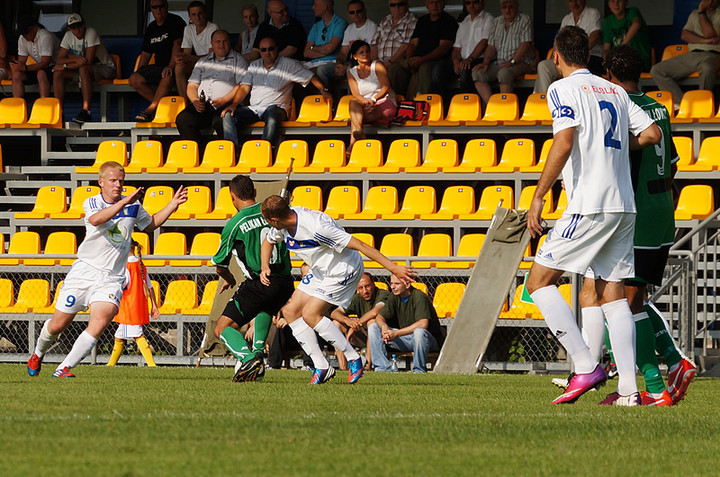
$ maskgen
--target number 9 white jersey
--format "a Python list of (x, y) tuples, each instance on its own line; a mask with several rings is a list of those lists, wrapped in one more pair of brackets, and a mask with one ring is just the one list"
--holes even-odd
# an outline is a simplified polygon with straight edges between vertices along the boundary
[(579, 69), (569, 76), (553, 83), (547, 93), (548, 104), (553, 118), (553, 134), (574, 127), (575, 131), (572, 151), (562, 173), (569, 204), (565, 213), (586, 215), (603, 212), (636, 212), (629, 162), (629, 134), (637, 135), (652, 125), (653, 121), (642, 109), (630, 100), (623, 88), (592, 74), (586, 69)]

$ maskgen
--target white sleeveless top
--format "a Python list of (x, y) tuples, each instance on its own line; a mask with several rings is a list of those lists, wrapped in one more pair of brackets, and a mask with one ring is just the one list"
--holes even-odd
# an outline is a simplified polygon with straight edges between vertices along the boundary
[[(382, 88), (382, 86), (375, 71), (377, 60), (374, 60), (371, 65), (371, 71), (368, 77), (363, 79), (358, 76), (357, 66), (352, 67), (349, 71), (352, 76), (354, 77), (357, 82), (359, 92), (365, 99), (374, 100), (377, 94)], [(394, 91), (391, 88), (386, 96), (386, 98), (395, 102), (396, 98)], [(379, 102), (382, 98), (378, 98)]]

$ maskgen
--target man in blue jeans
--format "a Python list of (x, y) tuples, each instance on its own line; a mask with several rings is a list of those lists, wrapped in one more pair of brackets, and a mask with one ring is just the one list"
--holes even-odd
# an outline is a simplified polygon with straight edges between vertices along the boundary
[[(238, 126), (245, 126), (260, 121), (265, 121), (262, 139), (269, 141), (276, 150), (280, 139), (280, 123), (288, 119), (292, 101), (292, 90), (295, 83), (305, 86), (312, 82), (322, 93), (324, 97), (332, 99), (330, 94), (316, 75), (304, 68), (300, 62), (286, 57), (279, 56), (277, 44), (273, 38), (269, 37), (260, 40), (259, 46), (261, 58), (251, 63), (232, 102), (222, 113), (224, 138), (233, 142), (236, 146), (236, 154), (239, 155)], [(249, 107), (240, 105), (249, 94)]]
[(373, 365), (374, 371), (391, 371), (391, 364), (387, 357), (387, 348), (404, 352), (413, 351), (413, 364), (412, 371), (417, 374), (426, 372), (427, 356), (429, 352), (439, 352), (443, 342), (444, 336), (435, 310), (428, 296), (421, 291), (406, 284), (393, 274), (390, 280), (390, 287), (393, 294), (375, 318), (375, 323), (369, 325), (368, 330)]

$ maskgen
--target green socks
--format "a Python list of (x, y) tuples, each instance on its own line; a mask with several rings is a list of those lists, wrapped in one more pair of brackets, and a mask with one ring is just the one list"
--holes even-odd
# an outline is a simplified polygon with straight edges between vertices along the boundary
[(648, 315), (645, 311), (637, 314), (633, 315), (635, 321), (636, 333), (636, 363), (644, 377), (647, 392), (654, 394), (660, 394), (665, 390), (665, 386), (659, 371), (657, 359), (655, 352), (655, 339), (653, 327)]
[(253, 356), (245, 339), (239, 331), (228, 325), (221, 333), (220, 338), (230, 352), (239, 360), (244, 363), (251, 357)]
[(253, 354), (260, 352), (263, 352), (272, 321), (272, 317), (268, 314), (264, 312), (260, 312), (254, 319), (254, 333), (252, 350)]
[(667, 331), (663, 318), (659, 316), (651, 306), (647, 304), (644, 307), (650, 318), (655, 336), (655, 349), (657, 353), (663, 356), (668, 367), (669, 368), (680, 362), (682, 358), (677, 350), (673, 341)]

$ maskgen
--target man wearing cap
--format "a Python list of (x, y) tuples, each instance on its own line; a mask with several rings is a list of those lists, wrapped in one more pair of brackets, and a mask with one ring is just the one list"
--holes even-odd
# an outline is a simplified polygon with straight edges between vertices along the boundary
[[(18, 21), (18, 32), (20, 36), (18, 40), (18, 56), (17, 61), (11, 62), (13, 97), (24, 97), (24, 84), (38, 84), (40, 97), (49, 97), (51, 90), (52, 67), (55, 63), (58, 54), (59, 44), (57, 37), (45, 29), (40, 27), (37, 21), (31, 16), (23, 16)], [(36, 63), (30, 65), (26, 64), (29, 55)]]
[(79, 81), (82, 97), (82, 109), (72, 121), (81, 124), (91, 120), (90, 103), (91, 103), (94, 81), (115, 78), (115, 66), (95, 29), (91, 27), (87, 27), (82, 17), (76, 13), (72, 13), (67, 20), (68, 29), (61, 42), (56, 64), (53, 70), (54, 95), (62, 102), (64, 97), (66, 80)]

